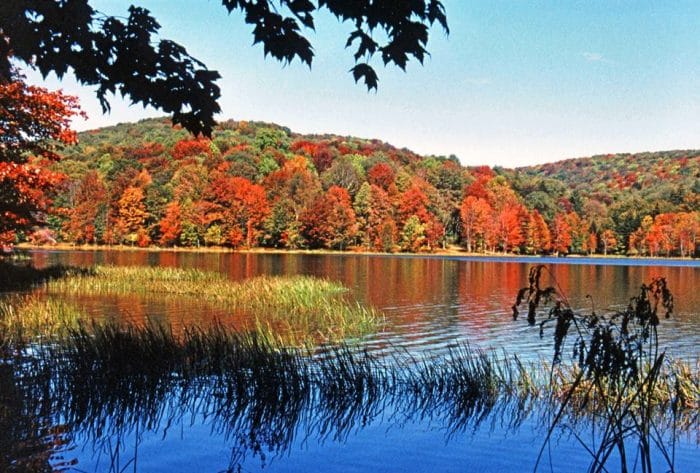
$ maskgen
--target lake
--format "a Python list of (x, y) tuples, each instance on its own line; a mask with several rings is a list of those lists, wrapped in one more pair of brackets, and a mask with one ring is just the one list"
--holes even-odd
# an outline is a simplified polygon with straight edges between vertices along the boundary
[[(49, 417), (58, 447), (52, 465), (78, 471), (307, 471), (532, 471), (547, 425), (546, 412), (536, 406), (493, 406), (459, 417), (447, 406), (419, 406), (400, 398), (341, 406), (320, 405), (313, 401), (270, 414), (270, 404), (248, 405), (234, 413), (217, 401), (218, 394), (203, 385), (200, 396), (176, 389), (158, 393), (133, 403), (105, 402), (92, 417), (78, 416), (72, 407)], [(441, 363), (450, 349), (461, 342), (486, 350), (516, 354), (529, 361), (551, 356), (551, 338), (540, 339), (538, 328), (528, 327), (524, 320), (513, 321), (510, 309), (518, 289), (526, 285), (530, 266), (547, 263), (553, 279), (574, 308), (593, 308), (598, 312), (626, 306), (641, 284), (658, 275), (666, 278), (677, 302), (673, 317), (659, 326), (660, 342), (674, 357), (697, 361), (700, 336), (700, 266), (694, 261), (563, 258), (512, 259), (409, 256), (107, 251), (31, 251), (31, 259), (39, 267), (57, 263), (90, 267), (95, 264), (191, 267), (221, 272), (234, 281), (255, 276), (306, 274), (340, 281), (352, 290), (354, 297), (381, 310), (387, 317), (382, 330), (359, 341), (372, 353), (381, 357), (407, 353)], [(162, 297), (108, 296), (75, 299), (93, 317), (142, 322), (149, 318), (177, 325), (224, 320), (234, 326), (245, 323), (205, 305)], [(559, 471), (585, 471), (590, 461), (571, 431), (559, 431), (541, 469)], [(700, 465), (697, 431), (692, 429), (676, 443), (675, 458), (677, 471), (696, 471)]]

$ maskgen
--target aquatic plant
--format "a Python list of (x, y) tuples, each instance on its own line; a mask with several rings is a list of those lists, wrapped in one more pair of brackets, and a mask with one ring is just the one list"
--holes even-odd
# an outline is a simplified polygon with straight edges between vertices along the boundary
[(157, 294), (193, 298), (215, 304), (232, 311), (239, 310), (253, 317), (255, 329), (286, 344), (299, 345), (324, 341), (340, 341), (347, 337), (357, 337), (377, 329), (382, 320), (381, 312), (351, 299), (347, 288), (338, 283), (323, 279), (306, 276), (273, 277), (261, 276), (239, 281), (231, 281), (219, 273), (198, 270), (154, 267), (121, 267), (97, 266), (89, 273), (49, 281), (46, 286), (50, 294), (137, 294), (148, 295)]
[[(652, 445), (656, 446), (672, 470), (675, 437), (665, 438), (655, 424), (655, 410), (666, 403), (670, 408), (673, 420), (677, 418), (679, 408), (684, 404), (697, 408), (698, 396), (696, 381), (694, 402), (688, 400), (694, 384), (676, 367), (668, 368), (665, 352), (659, 349), (657, 327), (662, 317), (669, 317), (673, 310), (673, 297), (662, 277), (641, 286), (639, 294), (631, 298), (627, 309), (608, 314), (586, 313), (572, 309), (563, 294), (554, 286), (542, 287), (541, 279), (547, 268), (540, 265), (530, 269), (529, 285), (519, 291), (513, 309), (514, 320), (519, 316), (518, 306), (527, 301), (529, 325), (535, 325), (539, 308), (549, 303), (553, 303), (546, 316), (539, 323), (541, 336), (549, 325), (553, 325), (554, 352), (553, 361), (556, 366), (560, 363), (567, 338), (573, 336), (572, 357), (579, 367), (568, 375), (569, 381), (566, 391), (552, 390), (558, 397), (559, 407), (551, 423), (549, 434), (540, 452), (538, 464), (553, 430), (560, 422), (568, 407), (575, 403), (579, 409), (594, 406), (593, 410), (600, 413), (604, 421), (601, 438), (592, 446), (581, 440), (581, 444), (592, 456), (591, 472), (602, 472), (614, 451), (619, 457), (621, 471), (628, 471), (631, 465), (639, 462), (643, 473), (652, 471), (651, 453)], [(633, 440), (637, 443), (637, 453), (630, 458), (627, 449), (628, 442)]]
[(70, 328), (76, 327), (79, 321), (84, 318), (80, 309), (66, 301), (50, 298), (44, 298), (29, 294), (14, 294), (0, 300), (0, 348), (14, 342), (15, 344), (27, 343), (39, 337), (53, 337), (63, 333)]

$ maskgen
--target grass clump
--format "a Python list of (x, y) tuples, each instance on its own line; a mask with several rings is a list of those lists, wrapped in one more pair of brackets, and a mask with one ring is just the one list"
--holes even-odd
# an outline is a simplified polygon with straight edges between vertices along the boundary
[(382, 319), (380, 312), (351, 300), (347, 287), (331, 281), (307, 276), (274, 277), (262, 276), (235, 282), (218, 273), (197, 270), (154, 267), (121, 267), (99, 266), (87, 273), (49, 281), (47, 285), (49, 293), (82, 295), (101, 294), (136, 294), (147, 295), (156, 294), (192, 298), (217, 304), (233, 311), (242, 311), (253, 318), (255, 330), (286, 344), (297, 345), (322, 342), (336, 342), (349, 337), (358, 337), (377, 329)]
[(12, 344), (23, 344), (37, 338), (54, 338), (67, 333), (67, 331), (78, 326), (79, 321), (84, 318), (79, 308), (68, 302), (51, 298), (42, 298), (38, 296), (29, 294), (16, 294), (0, 300), (0, 346), (8, 346)]

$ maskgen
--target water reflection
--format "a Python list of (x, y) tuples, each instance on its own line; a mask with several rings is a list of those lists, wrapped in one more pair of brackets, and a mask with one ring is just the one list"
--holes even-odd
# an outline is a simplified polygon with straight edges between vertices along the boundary
[[(0, 412), (0, 444), (4, 471), (169, 471), (196, 468), (202, 471), (300, 471), (336, 469), (403, 471), (462, 471), (466, 464), (484, 471), (518, 471), (532, 466), (548, 423), (541, 420), (551, 414), (540, 399), (513, 391), (492, 390), (468, 379), (460, 366), (474, 358), (473, 352), (453, 351), (451, 356), (419, 361), (409, 357), (388, 359), (345, 348), (332, 348), (308, 358), (291, 353), (249, 351), (254, 356), (228, 357), (222, 365), (208, 363), (195, 366), (176, 363), (177, 357), (162, 355), (168, 366), (155, 362), (144, 363), (128, 353), (111, 352), (88, 364), (75, 350), (53, 346), (45, 359), (13, 359), (0, 366), (2, 405)], [(582, 471), (591, 460), (576, 442), (596, 433), (588, 418), (574, 414), (567, 419), (550, 455), (554, 471)], [(676, 462), (679, 472), (697, 466), (696, 445), (687, 439), (678, 443)], [(697, 415), (687, 431), (697, 430)], [(657, 468), (665, 466), (659, 455)]]

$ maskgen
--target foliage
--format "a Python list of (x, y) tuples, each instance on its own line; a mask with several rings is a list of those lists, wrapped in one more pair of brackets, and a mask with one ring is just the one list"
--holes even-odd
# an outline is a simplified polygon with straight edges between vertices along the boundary
[[(208, 70), (203, 63), (188, 54), (185, 48), (173, 41), (157, 38), (160, 25), (146, 8), (130, 5), (127, 18), (105, 15), (95, 10), (88, 0), (66, 2), (7, 2), (0, 11), (0, 83), (6, 83), (11, 73), (11, 59), (18, 60), (38, 70), (45, 76), (52, 72), (60, 78), (70, 69), (80, 83), (97, 87), (97, 95), (105, 112), (109, 110), (108, 94), (117, 92), (130, 98), (132, 102), (155, 107), (173, 114), (172, 122), (182, 125), (194, 134), (210, 135), (214, 125), (213, 116), (221, 110), (218, 104), (220, 89), (215, 83), (220, 77), (216, 71)], [(271, 0), (254, 1), (222, 0), (222, 4), (228, 12), (241, 11), (247, 23), (253, 26), (254, 43), (263, 43), (264, 54), (286, 63), (296, 58), (310, 66), (313, 58), (313, 48), (301, 31), (301, 27), (314, 30), (314, 16), (321, 10), (327, 10), (342, 22), (349, 21), (356, 27), (349, 35), (346, 47), (356, 44), (355, 65), (351, 70), (355, 81), (363, 80), (369, 89), (377, 88), (377, 74), (369, 63), (374, 54), (380, 54), (384, 65), (393, 64), (404, 70), (410, 56), (422, 63), (426, 54), (429, 27), (437, 21), (447, 32), (447, 21), (441, 0), (423, 0), (399, 4), (366, 0), (351, 3), (321, 0), (314, 3), (308, 0), (297, 1)], [(377, 43), (378, 31), (387, 41), (383, 44)]]
[(26, 85), (22, 77), (9, 68), (4, 76), (0, 73), (0, 246), (13, 243), (17, 231), (27, 229), (40, 222), (50, 205), (50, 192), (63, 180), (63, 174), (48, 170), (47, 163), (59, 159), (57, 152), (62, 144), (72, 144), (76, 142), (76, 134), (70, 130), (70, 119), (80, 113), (76, 99), (59, 92), (51, 92), (43, 88)]
[[(211, 139), (194, 139), (161, 118), (80, 133), (80, 143), (63, 151), (64, 158), (53, 168), (70, 176), (56, 197), (53, 228), (64, 241), (80, 243), (130, 243), (135, 238), (164, 245), (249, 247), (353, 249), (388, 251), (416, 249), (432, 252), (452, 242), (471, 252), (505, 252), (525, 254), (633, 254), (647, 256), (697, 256), (700, 198), (690, 183), (699, 172), (700, 153), (687, 151), (687, 160), (671, 153), (638, 156), (656, 168), (669, 169), (667, 177), (684, 189), (660, 199), (665, 183), (658, 178), (637, 190), (634, 186), (618, 193), (586, 171), (586, 188), (576, 173), (588, 170), (588, 161), (560, 162), (563, 171), (552, 175), (553, 165), (535, 173), (528, 168), (514, 171), (484, 167), (466, 168), (443, 156), (424, 157), (379, 141), (331, 135), (298, 135), (285, 128), (266, 123), (225, 121), (215, 128)], [(125, 234), (120, 234), (120, 201), (128, 188), (141, 188), (146, 215), (139, 225)], [(610, 164), (634, 167), (634, 159), (610, 157)], [(403, 230), (411, 217), (416, 216), (423, 231), (412, 221), (407, 232)], [(590, 160), (603, 167), (602, 157)], [(351, 201), (339, 196), (346, 191)]]

